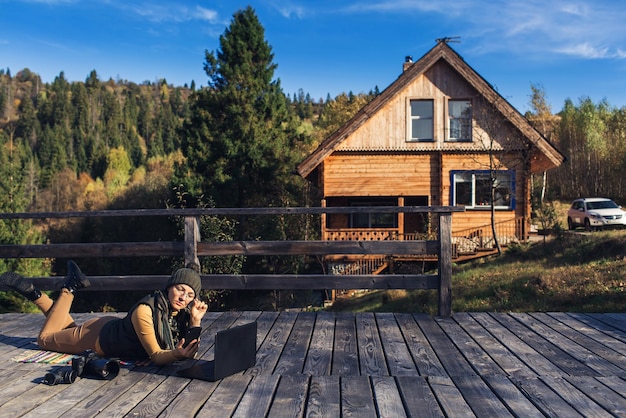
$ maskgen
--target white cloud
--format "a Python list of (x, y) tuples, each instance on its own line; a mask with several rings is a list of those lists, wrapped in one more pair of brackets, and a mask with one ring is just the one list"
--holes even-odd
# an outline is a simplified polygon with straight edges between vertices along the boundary
[(122, 10), (133, 14), (152, 22), (158, 23), (167, 22), (181, 23), (196, 20), (207, 21), (211, 23), (218, 23), (219, 20), (217, 11), (205, 8), (201, 6), (189, 7), (174, 2), (161, 4), (153, 3), (130, 3), (119, 2), (110, 4)]
[(294, 16), (299, 19), (302, 19), (310, 15), (311, 12), (305, 8), (301, 6), (288, 5), (286, 6), (278, 6), (276, 7), (279, 12), (282, 16), (286, 18), (290, 18)]
[(584, 58), (607, 58), (609, 50), (608, 48), (599, 48), (595, 47), (587, 42), (571, 45), (555, 49), (555, 51), (564, 54), (569, 55), (573, 55)]

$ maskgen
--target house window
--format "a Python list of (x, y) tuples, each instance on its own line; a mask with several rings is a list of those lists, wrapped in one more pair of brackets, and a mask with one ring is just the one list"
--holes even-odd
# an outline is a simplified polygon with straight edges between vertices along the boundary
[(472, 141), (472, 121), (471, 102), (468, 100), (448, 100), (448, 141)]
[(409, 141), (434, 141), (433, 128), (433, 100), (410, 100), (410, 116)]
[[(381, 213), (369, 212), (367, 213), (351, 213), (350, 215), (349, 228), (397, 228), (397, 213)], [(397, 201), (374, 199), (376, 200), (368, 200), (351, 202), (351, 206), (367, 207), (368, 206), (397, 206)]]
[[(489, 170), (479, 170), (475, 171), (451, 171), (451, 204), (455, 206), (457, 205), (475, 209), (491, 207), (491, 184), (492, 186), (491, 173)], [(494, 208), (499, 209), (515, 209), (515, 171), (499, 171), (495, 173), (493, 182), (494, 192)]]

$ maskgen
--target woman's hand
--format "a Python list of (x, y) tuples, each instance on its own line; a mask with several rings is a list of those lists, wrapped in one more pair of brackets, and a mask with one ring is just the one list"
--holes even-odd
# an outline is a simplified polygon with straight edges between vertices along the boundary
[(201, 319), (207, 311), (208, 307), (208, 304), (204, 302), (197, 298), (196, 298), (191, 305), (190, 310), (190, 326), (200, 326)]
[(183, 337), (176, 346), (175, 350), (177, 358), (195, 358), (196, 355), (199, 348), (199, 339), (195, 339), (190, 342), (186, 347), (183, 347), (183, 344), (185, 344), (185, 340)]

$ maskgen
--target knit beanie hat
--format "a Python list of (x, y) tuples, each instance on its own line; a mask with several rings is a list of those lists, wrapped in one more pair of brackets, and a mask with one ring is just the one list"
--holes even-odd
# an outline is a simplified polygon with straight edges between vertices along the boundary
[(198, 272), (193, 269), (189, 268), (180, 268), (172, 274), (165, 287), (167, 289), (171, 286), (178, 284), (184, 284), (189, 286), (195, 291), (196, 297), (200, 297), (201, 285), (201, 278)]

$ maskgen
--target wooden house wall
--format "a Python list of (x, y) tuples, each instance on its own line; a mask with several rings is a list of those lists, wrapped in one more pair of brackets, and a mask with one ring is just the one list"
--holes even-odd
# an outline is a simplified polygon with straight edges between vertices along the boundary
[(436, 203), (439, 199), (439, 167), (437, 154), (421, 154), (333, 154), (324, 161), (323, 195), (327, 197), (342, 196), (430, 196)]

